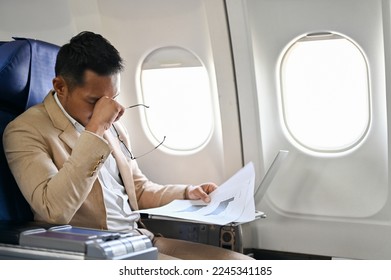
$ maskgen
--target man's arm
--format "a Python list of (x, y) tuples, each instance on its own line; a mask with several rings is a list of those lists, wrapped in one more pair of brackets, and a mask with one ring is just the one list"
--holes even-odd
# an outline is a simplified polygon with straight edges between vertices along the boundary
[(101, 139), (87, 132), (83, 132), (76, 142), (72, 150), (59, 139), (56, 131), (52, 129), (45, 132), (43, 127), (50, 124), (38, 122), (30, 123), (17, 119), (6, 128), (3, 139), (6, 156), (11, 170), (21, 191), (32, 208), (41, 218), (50, 223), (68, 223), (84, 201), (90, 192), (94, 182), (97, 178), (97, 173), (111, 151), (108, 145)]
[[(196, 186), (183, 184), (160, 185), (153, 182), (148, 179), (139, 168), (136, 161), (128, 159), (132, 169), (133, 179), (135, 186), (137, 199), (140, 209), (152, 208), (161, 206), (171, 202), (175, 199), (201, 199), (208, 203), (209, 196), (208, 194), (218, 187), (213, 183), (207, 183)], [(118, 121), (115, 125), (119, 134), (126, 144), (129, 149), (131, 148), (129, 137), (124, 127)]]

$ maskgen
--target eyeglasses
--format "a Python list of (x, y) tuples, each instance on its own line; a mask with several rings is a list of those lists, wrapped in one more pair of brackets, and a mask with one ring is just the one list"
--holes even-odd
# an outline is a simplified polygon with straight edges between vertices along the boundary
[[(125, 149), (122, 149), (125, 154), (132, 160), (135, 160), (148, 154), (159, 148), (164, 142), (166, 138), (166, 136), (164, 136), (163, 140), (156, 146), (151, 150), (145, 153), (138, 156), (134, 156), (132, 152), (129, 149), (119, 134), (113, 123), (112, 126), (115, 132), (118, 139), (122, 145), (122, 147)], [(150, 107), (144, 104), (137, 104), (124, 108), (127, 109), (133, 108), (135, 107), (142, 106), (146, 108), (148, 108)]]
[(140, 106), (142, 106), (146, 108), (148, 108), (150, 107), (144, 104), (136, 104), (131, 106), (125, 107), (125, 109), (127, 109), (134, 108)]

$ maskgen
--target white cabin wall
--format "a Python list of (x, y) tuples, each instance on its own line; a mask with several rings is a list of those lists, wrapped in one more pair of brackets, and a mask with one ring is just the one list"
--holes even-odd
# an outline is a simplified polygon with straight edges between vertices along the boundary
[[(245, 128), (251, 122), (243, 123), (243, 138), (252, 138), (259, 143), (258, 147), (246, 147), (245, 160), (259, 156), (265, 167), (269, 166), (276, 152), (280, 149), (290, 150), (290, 155), (270, 187), (264, 200), (256, 202), (257, 208), (267, 213), (267, 219), (246, 225), (246, 233), (252, 235), (244, 240), (252, 240), (247, 244), (264, 249), (352, 258), (374, 259), (391, 257), (391, 243), (388, 237), (391, 232), (389, 169), (389, 126), (387, 109), (387, 88), (384, 58), (389, 52), (389, 1), (325, 1), (251, 0), (235, 1), (227, 0), (239, 93), (239, 102), (248, 105), (248, 99), (258, 101), (257, 105), (241, 111), (241, 118), (253, 118), (253, 123), (259, 122), (260, 135), (254, 136), (250, 135)], [(281, 56), (292, 40), (304, 34), (317, 31), (334, 31), (350, 37), (360, 45), (367, 58), (369, 65), (371, 104), (372, 111), (370, 129), (366, 138), (359, 146), (349, 152), (333, 155), (326, 155), (311, 153), (293, 143), (286, 133), (280, 109), (279, 66)], [(246, 45), (250, 53), (241, 52), (235, 50)], [(250, 78), (254, 81), (252, 86), (247, 85)], [(249, 90), (241, 92), (241, 88)], [(243, 33), (247, 34), (244, 40)], [(258, 179), (262, 177), (260, 172)]]
[(70, 7), (70, 1), (52, 0), (54, 1), (40, 0), (33, 1), (25, 0), (20, 0), (16, 1), (8, 0), (2, 0), (0, 3), (0, 39), (4, 41), (12, 40), (12, 37), (24, 37), (43, 40), (57, 44), (64, 44), (74, 33), (76, 29)]

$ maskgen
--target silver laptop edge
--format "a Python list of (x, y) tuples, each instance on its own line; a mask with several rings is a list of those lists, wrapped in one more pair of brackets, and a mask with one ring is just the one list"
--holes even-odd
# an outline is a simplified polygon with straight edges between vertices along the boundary
[(254, 197), (256, 203), (260, 201), (264, 196), (275, 176), (281, 166), (282, 163), (286, 158), (289, 153), (289, 151), (285, 150), (280, 150), (275, 157), (272, 163), (268, 169), (261, 182), (257, 189), (255, 190)]

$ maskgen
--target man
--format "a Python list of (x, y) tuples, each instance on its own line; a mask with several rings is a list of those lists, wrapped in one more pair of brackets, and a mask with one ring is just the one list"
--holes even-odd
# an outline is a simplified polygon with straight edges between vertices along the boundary
[(53, 90), (49, 92), (42, 104), (32, 107), (9, 124), (4, 133), (4, 147), (10, 168), (23, 194), (32, 208), (35, 220), (56, 224), (70, 224), (76, 226), (123, 231), (135, 230), (150, 237), (159, 251), (159, 258), (204, 259), (250, 259), (241, 254), (215, 247), (159, 237), (155, 237), (147, 229), (137, 227), (139, 216), (134, 210), (161, 206), (175, 199), (202, 199), (208, 203), (210, 194), (217, 186), (211, 182), (197, 186), (187, 185), (161, 185), (151, 182), (140, 170), (135, 160), (128, 156), (126, 152), (130, 152), (129, 140), (125, 130), (118, 121), (124, 113), (124, 108), (115, 99), (120, 93), (120, 73), (123, 68), (122, 60), (117, 50), (103, 36), (89, 32), (81, 32), (61, 48), (57, 57), (55, 69), (56, 76), (53, 80)]

